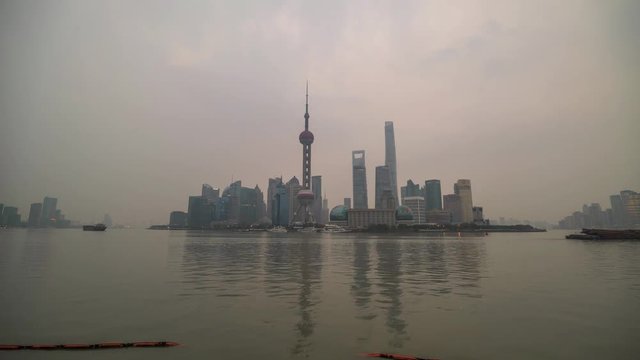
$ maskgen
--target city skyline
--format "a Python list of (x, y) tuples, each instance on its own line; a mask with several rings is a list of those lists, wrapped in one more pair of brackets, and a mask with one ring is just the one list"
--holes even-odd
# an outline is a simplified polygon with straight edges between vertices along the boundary
[(352, 2), (334, 5), (330, 12), (318, 4), (267, 4), (255, 8), (232, 4), (204, 4), (179, 8), (143, 2), (123, 8), (123, 4), (67, 2), (57, 3), (4, 2), (1, 6), (0, 73), (1, 164), (0, 200), (18, 207), (23, 217), (44, 195), (64, 199), (68, 217), (84, 222), (101, 220), (104, 213), (139, 224), (166, 223), (166, 210), (182, 208), (195, 183), (228, 184), (233, 177), (266, 190), (269, 177), (300, 175), (299, 143), (292, 141), (299, 133), (300, 89), (309, 78), (314, 90), (314, 133), (321, 141), (314, 143), (314, 174), (322, 174), (322, 187), (332, 206), (352, 194), (350, 151), (366, 148), (369, 172), (368, 195), (370, 208), (375, 198), (372, 174), (385, 158), (381, 128), (387, 120), (394, 123), (398, 183), (439, 179), (445, 195), (458, 178), (473, 180), (475, 203), (482, 204), (487, 218), (510, 217), (554, 222), (588, 202), (608, 203), (608, 195), (623, 189), (640, 189), (639, 145), (640, 108), (634, 99), (640, 91), (640, 79), (636, 70), (640, 57), (633, 3), (618, 2), (567, 4), (545, 3), (491, 2), (485, 7), (470, 3), (470, 11), (456, 12), (457, 5), (409, 3), (404, 4)]

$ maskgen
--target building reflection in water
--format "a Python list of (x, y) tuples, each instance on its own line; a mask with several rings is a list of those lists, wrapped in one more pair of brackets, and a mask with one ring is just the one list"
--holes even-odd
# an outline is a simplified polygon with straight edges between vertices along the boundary
[(258, 271), (260, 265), (259, 258), (260, 246), (254, 241), (248, 241), (244, 239), (234, 239), (230, 241), (226, 238), (198, 236), (190, 236), (184, 240), (184, 246), (182, 267), (184, 292), (180, 295), (193, 295), (212, 294), (216, 296), (248, 296), (255, 287), (251, 287)]
[(312, 343), (311, 338), (314, 332), (315, 324), (313, 316), (314, 308), (319, 300), (312, 294), (319, 289), (321, 280), (322, 260), (322, 246), (319, 239), (287, 239), (283, 241), (276, 239), (270, 239), (266, 246), (265, 279), (267, 296), (279, 297), (289, 301), (296, 309), (299, 319), (294, 328), (296, 335), (296, 340), (291, 350), (292, 355), (307, 354)]
[(403, 293), (401, 284), (402, 280), (401, 259), (402, 254), (401, 243), (396, 239), (390, 240), (379, 240), (376, 244), (376, 250), (378, 257), (378, 261), (376, 270), (381, 299), (379, 301), (383, 310), (386, 311), (386, 319), (385, 323), (389, 332), (392, 336), (389, 341), (390, 346), (396, 348), (401, 348), (405, 339), (409, 339), (406, 332), (407, 325), (406, 321), (401, 318), (402, 312), (402, 304), (401, 300)]
[(448, 247), (447, 251), (451, 253), (451, 261), (450, 272), (453, 284), (453, 290), (456, 295), (475, 298), (482, 298), (482, 293), (480, 287), (481, 274), (483, 261), (485, 256), (485, 243), (471, 238), (448, 242)]
[[(370, 245), (367, 239), (355, 239), (353, 245), (354, 249), (353, 270), (353, 283), (351, 287), (352, 296), (354, 297), (354, 301), (359, 310), (364, 311), (368, 310), (372, 293), (371, 290), (371, 284), (369, 278), (369, 272), (371, 268), (370, 253), (369, 249)], [(375, 315), (364, 315), (361, 313), (356, 317), (366, 319), (370, 319), (375, 317)]]

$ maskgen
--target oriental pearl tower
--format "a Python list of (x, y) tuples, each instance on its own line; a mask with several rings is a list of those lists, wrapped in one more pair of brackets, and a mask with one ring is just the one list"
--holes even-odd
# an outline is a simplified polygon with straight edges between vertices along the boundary
[(300, 143), (303, 145), (303, 159), (302, 168), (303, 172), (302, 181), (302, 188), (297, 195), (297, 199), (300, 204), (294, 216), (293, 221), (305, 225), (309, 225), (315, 223), (311, 209), (311, 205), (315, 198), (314, 194), (311, 189), (311, 145), (314, 141), (314, 137), (313, 133), (309, 131), (308, 93), (308, 81), (306, 88), (305, 123), (305, 129), (300, 133), (299, 138)]

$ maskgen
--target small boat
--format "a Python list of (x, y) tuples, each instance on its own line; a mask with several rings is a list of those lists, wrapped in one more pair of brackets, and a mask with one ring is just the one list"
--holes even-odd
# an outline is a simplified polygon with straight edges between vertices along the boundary
[(331, 224), (327, 224), (322, 230), (322, 232), (333, 233), (342, 233), (349, 232), (349, 230), (342, 227), (338, 225)]
[(105, 231), (106, 229), (106, 225), (102, 224), (98, 224), (94, 225), (84, 225), (83, 227), (83, 231)]
[(277, 226), (267, 230), (268, 232), (285, 233), (287, 232), (287, 229), (285, 227), (279, 226)]

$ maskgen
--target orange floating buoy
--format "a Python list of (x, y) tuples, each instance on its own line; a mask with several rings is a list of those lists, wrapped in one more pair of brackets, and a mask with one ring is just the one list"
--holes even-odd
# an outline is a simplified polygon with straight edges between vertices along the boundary
[(92, 345), (88, 344), (63, 344), (62, 347), (62, 349), (72, 350), (91, 349), (92, 349)]
[(22, 346), (20, 345), (14, 345), (7, 344), (3, 345), (0, 345), (0, 350), (18, 350), (22, 349)]
[(405, 355), (396, 354), (382, 353), (368, 353), (363, 355), (370, 357), (383, 358), (387, 359), (400, 360), (437, 360), (439, 359), (431, 358), (424, 358)]
[(134, 342), (130, 343), (116, 342), (109, 342), (93, 344), (74, 343), (70, 344), (62, 344), (58, 345), (48, 344), (21, 345), (11, 344), (0, 344), (0, 351), (7, 350), (81, 350), (104, 349), (117, 349), (133, 347), (139, 347), (143, 348), (148, 347), (170, 347), (179, 346), (180, 344), (176, 342), (165, 341), (147, 342)]

